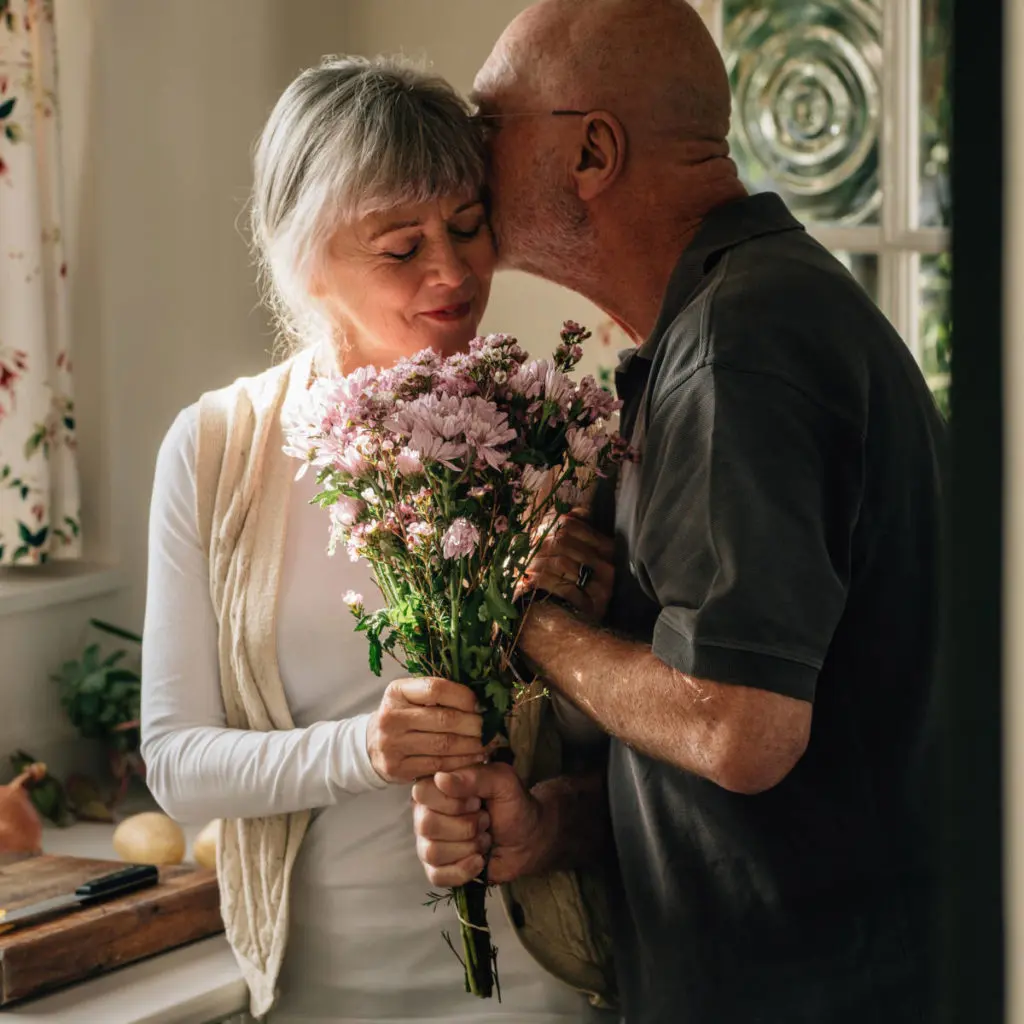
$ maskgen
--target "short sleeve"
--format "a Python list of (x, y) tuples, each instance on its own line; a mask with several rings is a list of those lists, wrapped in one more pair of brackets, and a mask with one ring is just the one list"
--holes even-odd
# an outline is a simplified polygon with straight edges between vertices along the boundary
[(635, 571), (662, 607), (653, 632), (653, 653), (684, 673), (713, 681), (755, 687), (809, 701), (847, 597), (853, 532), (860, 505), (862, 486), (862, 445), (854, 425), (842, 420), (783, 378), (707, 364), (671, 391), (654, 398), (648, 417), (640, 474)]

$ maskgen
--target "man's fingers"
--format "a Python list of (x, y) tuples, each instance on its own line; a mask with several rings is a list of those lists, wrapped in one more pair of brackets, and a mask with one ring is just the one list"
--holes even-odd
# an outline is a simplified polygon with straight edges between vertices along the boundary
[(480, 833), (470, 840), (459, 842), (428, 839), (417, 835), (417, 856), (424, 864), (436, 867), (441, 867), (456, 863), (476, 854), (485, 855), (490, 848), (492, 840), (489, 833)]
[(444, 794), (437, 786), (432, 777), (419, 778), (413, 785), (411, 794), (414, 804), (445, 815), (461, 815), (475, 813), (481, 809), (482, 803), (479, 797), (473, 796), (466, 799), (457, 798)]
[(464, 885), (476, 878), (482, 873), (485, 863), (484, 857), (475, 853), (457, 862), (440, 868), (425, 863), (426, 875), (431, 884), (438, 887), (451, 888)]
[(474, 714), (477, 704), (476, 696), (471, 689), (461, 684), (437, 677), (422, 677), (424, 678), (403, 679), (391, 684), (410, 703), (423, 706), (440, 706)]
[(606, 535), (596, 530), (584, 519), (570, 512), (562, 521), (561, 527), (553, 537), (558, 538), (554, 541), (557, 545), (570, 540), (576, 544), (599, 553), (603, 559), (610, 561), (614, 558), (614, 540)]
[(418, 804), (414, 809), (414, 820), (416, 834), (426, 839), (450, 842), (469, 842), (488, 830), (490, 823), (490, 815), (485, 811), (479, 811), (475, 814), (453, 815), (441, 814)]
[(434, 782), (441, 793), (454, 799), (466, 799), (477, 797), (483, 800), (513, 800), (523, 798), (525, 792), (521, 783), (511, 766), (503, 762), (464, 768), (451, 772), (439, 772), (434, 775)]

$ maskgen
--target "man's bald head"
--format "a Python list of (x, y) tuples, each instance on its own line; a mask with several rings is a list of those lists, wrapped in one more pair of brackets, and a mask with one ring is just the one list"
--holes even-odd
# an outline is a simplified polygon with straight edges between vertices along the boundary
[(710, 34), (687, 0), (542, 0), (516, 18), (502, 35), (477, 79), (477, 92), (484, 97), (499, 92), (530, 108), (608, 109), (618, 114), (637, 137), (650, 128), (662, 139), (667, 135), (716, 141), (725, 140), (729, 127), (730, 97), (726, 68)]
[[(475, 81), (475, 96), (490, 128), (492, 218), (502, 263), (575, 289), (636, 330), (644, 330), (687, 235), (710, 209), (744, 193), (726, 144), (731, 104), (727, 72), (712, 38), (695, 10), (684, 0), (542, 0), (525, 11), (506, 29)], [(633, 314), (638, 301), (648, 311)]]

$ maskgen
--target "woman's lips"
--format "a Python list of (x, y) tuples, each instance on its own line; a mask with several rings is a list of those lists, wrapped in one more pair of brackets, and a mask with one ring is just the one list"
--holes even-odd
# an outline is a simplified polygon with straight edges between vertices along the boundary
[(471, 311), (471, 302), (465, 302), (446, 306), (424, 312), (422, 315), (442, 323), (454, 322), (462, 319), (468, 316)]

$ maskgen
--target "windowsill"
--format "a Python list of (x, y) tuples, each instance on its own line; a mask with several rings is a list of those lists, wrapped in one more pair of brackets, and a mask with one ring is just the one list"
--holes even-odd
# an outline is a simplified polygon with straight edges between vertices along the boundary
[(117, 566), (78, 561), (74, 562), (57, 562), (39, 566), (11, 567), (0, 568), (0, 617), (32, 611), (39, 609), (100, 596), (114, 592), (124, 585), (124, 571)]

